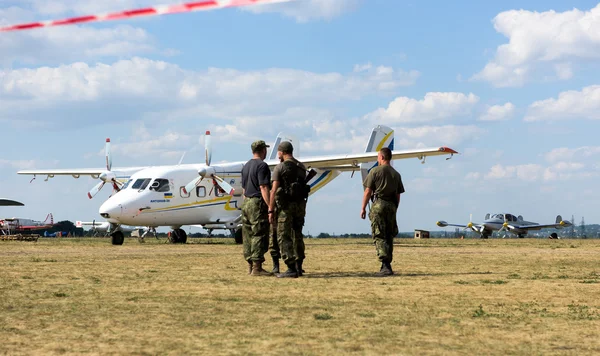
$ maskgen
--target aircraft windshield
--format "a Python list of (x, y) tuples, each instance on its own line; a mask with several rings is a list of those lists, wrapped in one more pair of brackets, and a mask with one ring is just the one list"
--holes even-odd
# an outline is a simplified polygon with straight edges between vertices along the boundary
[(170, 187), (168, 179), (157, 178), (159, 179), (155, 179), (150, 188), (151, 190), (155, 190), (157, 192), (168, 192), (170, 191)]
[(132, 181), (132, 179), (129, 179), (123, 186), (121, 189), (124, 190), (122, 189), (127, 189), (131, 183)]
[(151, 180), (150, 178), (143, 178), (141, 179), (137, 179), (133, 185), (132, 184), (132, 189), (144, 190), (147, 187)]

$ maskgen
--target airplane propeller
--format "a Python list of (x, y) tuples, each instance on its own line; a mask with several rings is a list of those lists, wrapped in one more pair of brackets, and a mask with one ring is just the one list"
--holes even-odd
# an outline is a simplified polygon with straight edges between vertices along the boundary
[[(504, 222), (502, 226), (498, 231), (498, 232), (502, 232), (503, 231), (508, 232), (513, 229), (514, 229), (514, 226), (510, 225), (509, 224), (507, 219), (505, 215), (504, 218)], [(506, 234), (505, 233), (503, 238), (504, 238), (508, 235)]]
[(205, 151), (206, 167), (202, 167), (198, 172), (199, 176), (187, 184), (184, 188), (184, 193), (188, 194), (197, 187), (204, 178), (208, 177), (212, 178), (215, 183), (229, 195), (233, 195), (235, 189), (223, 179), (216, 174), (214, 167), (210, 166), (212, 155), (212, 144), (211, 140), (210, 131), (206, 131), (205, 138)]
[(110, 138), (107, 138), (105, 146), (106, 166), (107, 170), (101, 173), (98, 177), (101, 181), (91, 189), (88, 193), (88, 198), (91, 199), (101, 190), (106, 183), (112, 184), (114, 191), (119, 192), (122, 185), (116, 178), (116, 174), (111, 171), (112, 165), (112, 158), (110, 148)]

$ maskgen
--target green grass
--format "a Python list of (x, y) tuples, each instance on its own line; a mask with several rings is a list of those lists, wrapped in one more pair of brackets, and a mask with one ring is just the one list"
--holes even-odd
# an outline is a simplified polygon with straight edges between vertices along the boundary
[(306, 275), (297, 279), (260, 278), (248, 276), (241, 246), (233, 244), (231, 239), (191, 239), (187, 245), (171, 245), (151, 238), (142, 244), (128, 238), (123, 246), (112, 246), (107, 239), (40, 239), (36, 242), (0, 241), (0, 331), (4, 340), (0, 343), (0, 354), (278, 354), (301, 355), (346, 354), (368, 355), (383, 354), (478, 354), (495, 355), (518, 354), (600, 354), (600, 311), (598, 263), (600, 240), (577, 241), (577, 248), (569, 248), (573, 241), (533, 239), (395, 240), (394, 277), (374, 277), (379, 268), (371, 240), (329, 239), (307, 239)]

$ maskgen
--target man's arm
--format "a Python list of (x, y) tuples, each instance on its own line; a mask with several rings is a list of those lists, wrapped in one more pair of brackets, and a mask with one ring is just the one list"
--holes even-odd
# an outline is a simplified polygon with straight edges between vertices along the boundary
[(363, 195), (361, 211), (361, 219), (365, 219), (366, 217), (366, 207), (372, 195), (372, 191), (370, 188), (366, 188)]
[(261, 195), (267, 206), (270, 206), (270, 190), (269, 185), (260, 185), (260, 186)]
[[(272, 184), (272, 188), (270, 192), (270, 198), (269, 203), (270, 201), (269, 207), (269, 211), (274, 213), (275, 207), (275, 198), (276, 192), (279, 186), (279, 181), (273, 181)], [(269, 221), (272, 225), (274, 222), (274, 214), (270, 212), (269, 216)]]

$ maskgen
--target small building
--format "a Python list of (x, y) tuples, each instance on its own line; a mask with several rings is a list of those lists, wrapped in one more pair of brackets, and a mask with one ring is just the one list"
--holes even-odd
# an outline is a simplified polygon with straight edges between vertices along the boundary
[(415, 239), (430, 238), (430, 232), (425, 230), (414, 229), (414, 237)]

